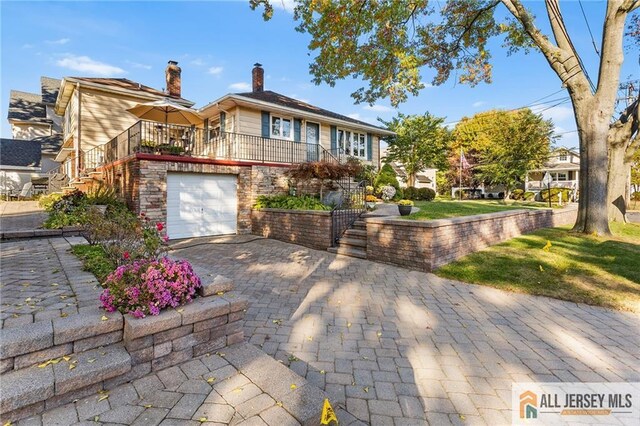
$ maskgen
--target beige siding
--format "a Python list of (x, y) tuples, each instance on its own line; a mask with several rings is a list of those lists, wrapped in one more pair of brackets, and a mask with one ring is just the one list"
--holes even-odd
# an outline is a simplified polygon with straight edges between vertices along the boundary
[(238, 133), (249, 134), (249, 135), (260, 136), (262, 135), (261, 118), (261, 111), (257, 110), (253, 110), (244, 108), (238, 108), (239, 123), (238, 128)]
[(76, 90), (74, 90), (69, 102), (65, 111), (63, 123), (64, 131), (64, 140), (74, 137), (77, 129), (78, 94)]
[(12, 123), (11, 126), (12, 136), (14, 139), (25, 140), (31, 140), (38, 137), (43, 136), (47, 136), (51, 134), (51, 130), (50, 126), (45, 124), (25, 123)]
[(139, 103), (148, 102), (148, 100), (86, 89), (82, 89), (81, 108), (81, 138), (82, 150), (85, 151), (91, 147), (102, 145), (118, 135), (130, 127), (138, 121), (138, 118), (126, 111)]

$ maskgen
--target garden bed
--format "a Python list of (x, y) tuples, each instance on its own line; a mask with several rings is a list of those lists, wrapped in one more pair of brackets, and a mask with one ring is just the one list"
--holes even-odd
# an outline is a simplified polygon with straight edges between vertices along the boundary
[[(406, 217), (406, 219), (413, 220), (433, 220), (475, 215), (505, 211), (510, 211), (520, 209), (541, 209), (548, 208), (548, 204), (539, 202), (509, 202), (488, 200), (476, 201), (438, 200), (432, 201), (416, 201), (414, 206), (420, 208), (419, 212)], [(558, 208), (557, 204), (553, 206)]]

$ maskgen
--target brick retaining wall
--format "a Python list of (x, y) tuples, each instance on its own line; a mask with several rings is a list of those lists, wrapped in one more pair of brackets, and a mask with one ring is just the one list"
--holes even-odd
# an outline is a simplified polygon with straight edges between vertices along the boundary
[(282, 241), (301, 245), (307, 247), (320, 250), (325, 250), (331, 246), (331, 212), (327, 211), (308, 211), (273, 209), (263, 209), (261, 210), (253, 210), (252, 215), (252, 224), (253, 234)]
[(432, 271), (459, 258), (498, 243), (541, 228), (569, 225), (575, 222), (578, 210), (574, 208), (566, 208), (561, 210), (517, 210), (448, 219), (426, 221), (380, 218), (365, 218), (367, 225), (367, 258), (374, 261), (393, 264), (424, 271)]

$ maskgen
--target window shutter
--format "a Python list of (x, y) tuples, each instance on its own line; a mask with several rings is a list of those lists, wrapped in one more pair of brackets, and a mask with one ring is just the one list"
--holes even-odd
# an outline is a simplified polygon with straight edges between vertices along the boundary
[(269, 138), (270, 136), (270, 113), (266, 111), (262, 111), (262, 137), (265, 138)]
[(220, 131), (221, 133), (226, 131), (226, 113), (224, 112), (220, 112)]
[(338, 154), (337, 145), (337, 130), (336, 126), (331, 126), (330, 128), (331, 148), (331, 152), (334, 156)]
[(294, 141), (300, 143), (301, 141), (301, 123), (302, 123), (300, 119), (294, 119)]
[(371, 133), (367, 133), (367, 160), (371, 161), (372, 159), (372, 145), (373, 145), (372, 141), (372, 137)]

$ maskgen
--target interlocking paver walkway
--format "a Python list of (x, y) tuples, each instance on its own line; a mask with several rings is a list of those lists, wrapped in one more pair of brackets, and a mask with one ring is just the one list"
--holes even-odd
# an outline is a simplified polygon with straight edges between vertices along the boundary
[(510, 424), (511, 384), (515, 381), (640, 381), (640, 316), (540, 297), (514, 294), (494, 289), (449, 281), (433, 275), (328, 253), (270, 240), (226, 244), (209, 244), (176, 250), (172, 255), (190, 260), (205, 279), (220, 274), (233, 278), (237, 288), (250, 298), (244, 334), (256, 345), (329, 393), (335, 405), (343, 407), (363, 421), (373, 424)]
[(98, 282), (93, 275), (82, 270), (82, 264), (74, 255), (68, 252), (71, 246), (69, 241), (73, 242), (79, 238), (53, 238), (49, 239), (32, 239), (0, 243), (0, 328), (18, 327), (27, 323), (77, 314), (81, 308), (97, 306), (100, 290)]
[(27, 230), (41, 228), (44, 221), (47, 217), (47, 213), (39, 206), (37, 201), (0, 201), (0, 232), (10, 231)]

